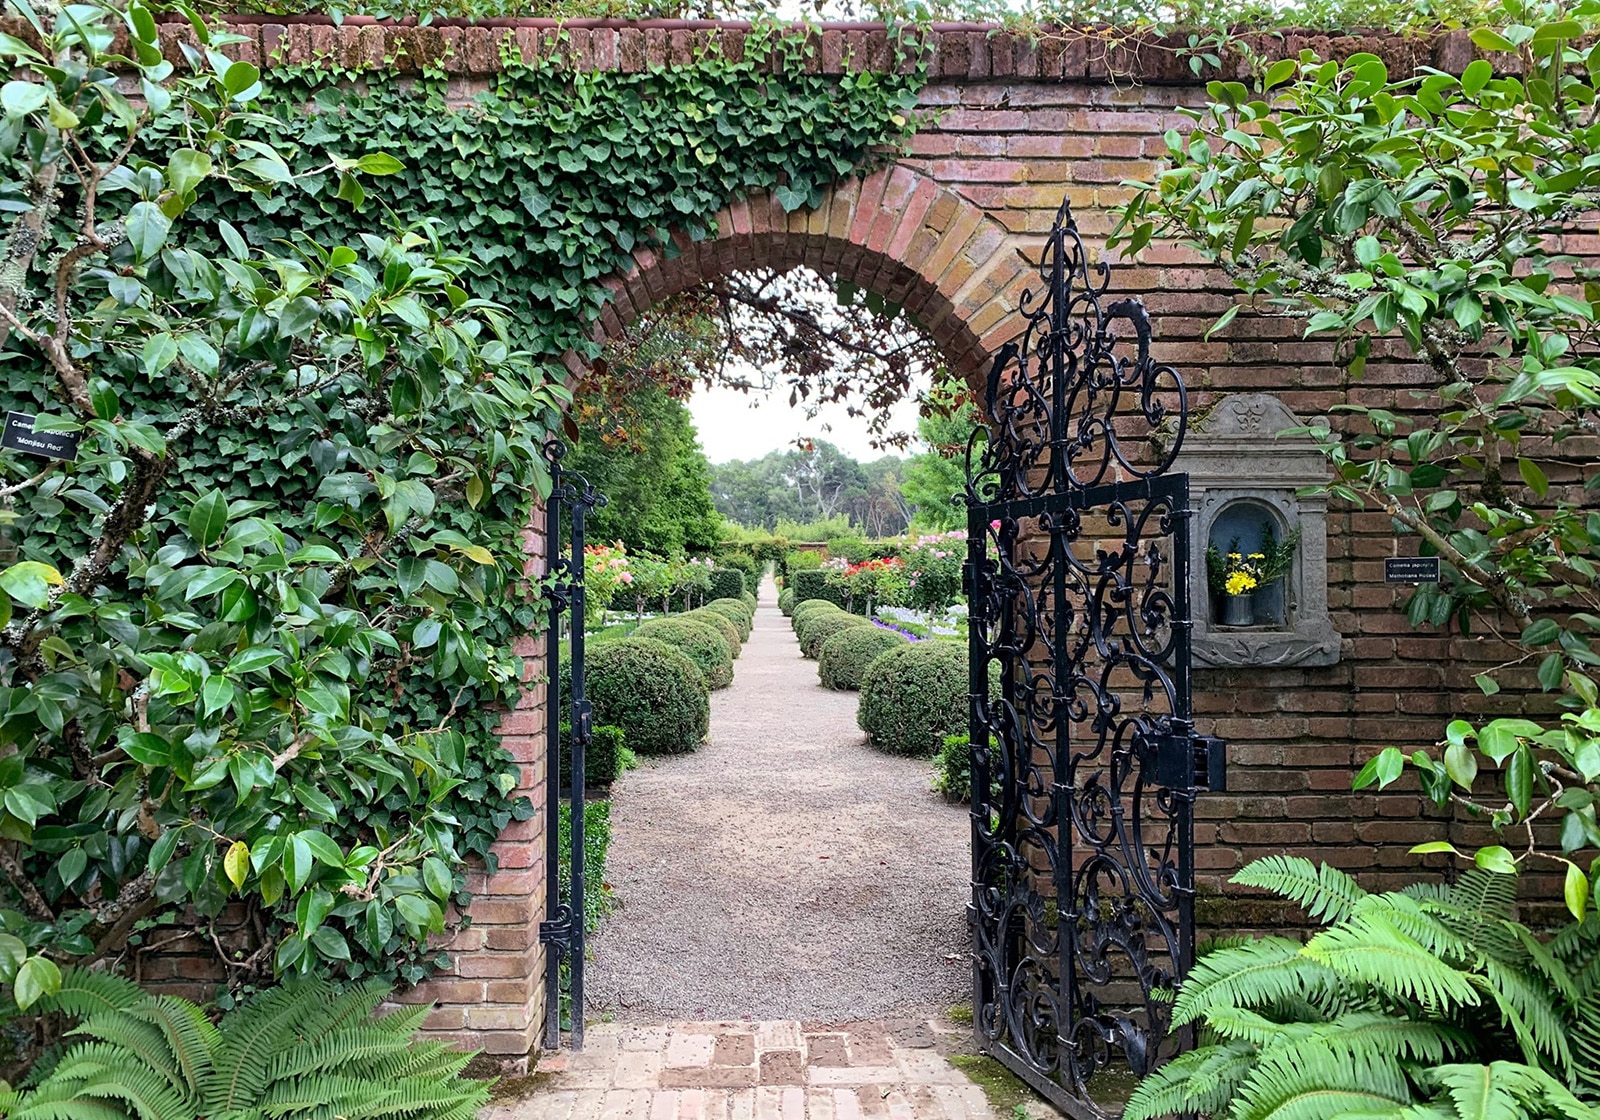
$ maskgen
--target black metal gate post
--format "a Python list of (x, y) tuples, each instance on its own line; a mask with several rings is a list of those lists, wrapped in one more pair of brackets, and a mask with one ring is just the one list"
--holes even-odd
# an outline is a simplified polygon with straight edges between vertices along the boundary
[[(547, 699), (546, 914), (538, 932), (546, 950), (544, 1046), (552, 1050), (560, 1045), (561, 965), (567, 963), (571, 1006), (570, 1046), (582, 1050), (584, 1041), (585, 841), (586, 751), (592, 735), (592, 710), (584, 691), (585, 641), (584, 537), (586, 512), (607, 503), (581, 476), (563, 467), (566, 445), (553, 439), (545, 447), (552, 475), (552, 490), (546, 505), (546, 563), (548, 618), (546, 635)], [(570, 879), (568, 898), (561, 897), (559, 868), (562, 746), (569, 755)], [(564, 616), (568, 622), (570, 653), (568, 698), (564, 705), (561, 693), (561, 633)], [(562, 714), (569, 716), (564, 729)]]
[(1038, 268), (1045, 290), (1023, 296), (1024, 334), (997, 356), (984, 392), (987, 425), (967, 451), (969, 650), (972, 762), (974, 1020), (980, 1044), (1056, 1104), (1082, 1120), (1114, 1116), (1118, 1106), (1090, 1094), (1093, 1075), (1114, 1064), (1142, 1076), (1176, 1051), (1182, 1039), (1170, 1036), (1170, 994), (1192, 965), (1194, 949), (1193, 805), (1198, 790), (1222, 787), (1222, 743), (1195, 733), (1191, 700), (1191, 614), (1188, 477), (1169, 473), (1185, 433), (1188, 409), (1184, 384), (1175, 370), (1151, 360), (1151, 321), (1138, 299), (1105, 300), (1110, 270), (1102, 261), (1093, 277), (1070, 209), (1062, 204)]

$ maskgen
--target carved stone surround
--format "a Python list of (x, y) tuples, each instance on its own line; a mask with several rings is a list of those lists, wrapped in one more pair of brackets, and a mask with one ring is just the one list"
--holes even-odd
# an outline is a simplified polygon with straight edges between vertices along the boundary
[[(1326, 459), (1308, 435), (1278, 435), (1303, 423), (1270, 393), (1247, 393), (1226, 397), (1191, 428), (1173, 469), (1189, 473), (1192, 510), (1191, 571), (1195, 574), (1193, 652), (1196, 667), (1282, 666), (1324, 666), (1338, 662), (1341, 638), (1329, 619), (1327, 598), (1326, 501), (1320, 497), (1299, 497), (1296, 490), (1327, 481)], [(1281, 532), (1301, 528), (1301, 541), (1285, 583), (1285, 622), (1281, 628), (1225, 628), (1212, 618), (1211, 598), (1206, 585), (1206, 551), (1219, 515), (1243, 502), (1269, 513)]]

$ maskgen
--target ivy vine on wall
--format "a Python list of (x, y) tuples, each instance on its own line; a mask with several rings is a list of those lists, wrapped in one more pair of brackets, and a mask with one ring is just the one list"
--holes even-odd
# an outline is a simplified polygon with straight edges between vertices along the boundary
[[(558, 358), (569, 350), (591, 358), (599, 351), (588, 335), (607, 297), (601, 279), (629, 268), (635, 248), (666, 246), (672, 228), (699, 240), (710, 234), (714, 214), (734, 198), (754, 190), (771, 190), (787, 211), (820, 204), (824, 189), (909, 137), (925, 66), (899, 74), (900, 51), (889, 73), (805, 74), (805, 35), (775, 26), (751, 32), (738, 59), (711, 48), (693, 63), (632, 72), (574, 70), (551, 58), (527, 66), (511, 48), (491, 89), (464, 110), (450, 109), (448, 80), (438, 70), (410, 80), (309, 67), (272, 70), (282, 83), (268, 103), (309, 167), (323, 150), (403, 152), (406, 168), (382, 181), (381, 205), (402, 225), (428, 218), (446, 243), (471, 258), (472, 295), (503, 303), (514, 311), (513, 330), (536, 356)], [(192, 211), (203, 221), (226, 218), (254, 238), (279, 238), (297, 229), (321, 238), (343, 238), (363, 216), (304, 195), (222, 198)]]

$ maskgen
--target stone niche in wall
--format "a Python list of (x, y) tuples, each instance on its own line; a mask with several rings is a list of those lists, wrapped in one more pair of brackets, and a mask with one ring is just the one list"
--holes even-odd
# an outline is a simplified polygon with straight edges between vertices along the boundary
[[(1196, 667), (1275, 667), (1332, 665), (1338, 661), (1341, 637), (1327, 615), (1326, 499), (1298, 496), (1297, 490), (1328, 480), (1326, 458), (1307, 434), (1283, 434), (1303, 425), (1276, 397), (1261, 392), (1227, 396), (1192, 424), (1173, 469), (1190, 476), (1192, 590), (1194, 609), (1193, 654)], [(1223, 599), (1210, 592), (1206, 549), (1213, 544), (1224, 554), (1236, 538), (1243, 554), (1260, 551), (1265, 535), (1282, 541), (1298, 527), (1300, 543), (1278, 587), (1261, 592), (1250, 624), (1226, 625)]]

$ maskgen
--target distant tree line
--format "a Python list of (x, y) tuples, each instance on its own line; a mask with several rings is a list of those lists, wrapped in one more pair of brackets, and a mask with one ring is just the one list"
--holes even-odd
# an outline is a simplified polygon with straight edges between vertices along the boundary
[(896, 536), (910, 529), (945, 530), (961, 524), (962, 512), (951, 500), (963, 487), (965, 472), (963, 453), (974, 423), (971, 405), (961, 403), (948, 412), (936, 412), (918, 421), (918, 437), (929, 450), (906, 458), (889, 454), (863, 464), (827, 441), (817, 440), (808, 447), (775, 450), (758, 459), (728, 461), (710, 467), (710, 496), (718, 513), (742, 526), (776, 531), (781, 523), (806, 525), (844, 517), (855, 530), (872, 537)]

